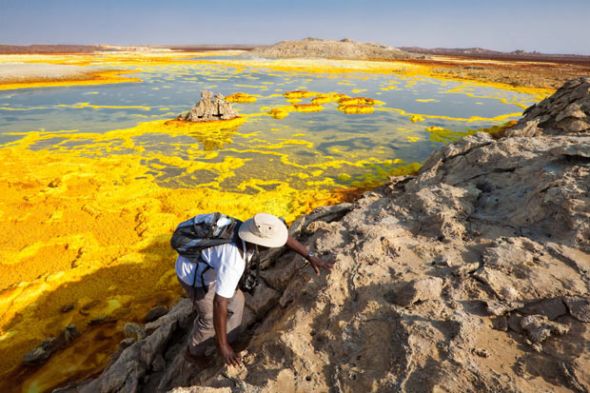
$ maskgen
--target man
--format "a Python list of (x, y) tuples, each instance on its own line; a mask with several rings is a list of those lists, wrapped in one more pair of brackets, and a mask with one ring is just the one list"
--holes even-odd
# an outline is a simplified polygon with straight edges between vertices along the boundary
[(329, 271), (334, 262), (322, 260), (309, 251), (300, 242), (289, 236), (287, 227), (282, 220), (270, 214), (260, 213), (240, 224), (238, 231), (239, 240), (207, 248), (201, 251), (201, 259), (206, 263), (195, 263), (180, 255), (176, 262), (176, 270), (179, 281), (191, 299), (198, 314), (194, 323), (189, 346), (186, 353), (187, 360), (198, 361), (204, 356), (215, 340), (219, 353), (226, 364), (236, 366), (240, 365), (240, 358), (229, 344), (236, 339), (240, 331), (244, 305), (244, 295), (237, 287), (247, 264), (252, 258), (256, 250), (286, 246), (308, 260), (318, 275), (321, 267)]

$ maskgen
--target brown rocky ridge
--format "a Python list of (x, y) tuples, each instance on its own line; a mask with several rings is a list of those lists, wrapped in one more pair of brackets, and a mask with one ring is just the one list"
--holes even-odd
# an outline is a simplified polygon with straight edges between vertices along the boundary
[(254, 296), (247, 296), (246, 320), (248, 341), (241, 343), (244, 366), (238, 369), (224, 367), (219, 359), (204, 370), (186, 362), (182, 354), (193, 317), (190, 300), (183, 299), (165, 315), (143, 326), (129, 324), (128, 335), (112, 364), (99, 377), (59, 390), (67, 392), (388, 392), (586, 392), (590, 391), (590, 126), (590, 78), (582, 78), (565, 83), (553, 96), (528, 109), (519, 123), (497, 139), (485, 133), (468, 136), (433, 153), (416, 176), (392, 178), (387, 185), (365, 194), (355, 202), (322, 208), (294, 222), (289, 230), (319, 254), (335, 256), (336, 264), (331, 274), (316, 277), (300, 256), (279, 250), (267, 256), (262, 273), (263, 282)]
[(282, 41), (270, 46), (256, 48), (248, 54), (266, 58), (317, 58), (338, 59), (361, 60), (387, 60), (404, 59), (420, 57), (424, 57), (424, 55), (411, 54), (393, 47), (378, 44), (357, 42), (349, 39), (335, 40), (326, 40), (315, 38), (307, 38), (300, 40)]

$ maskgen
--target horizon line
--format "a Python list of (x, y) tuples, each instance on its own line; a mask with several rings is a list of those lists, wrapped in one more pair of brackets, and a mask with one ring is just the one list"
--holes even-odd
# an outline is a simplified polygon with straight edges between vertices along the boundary
[[(165, 43), (160, 44), (150, 43), (119, 44), (109, 43), (66, 43), (62, 42), (58, 43), (33, 43), (21, 44), (0, 42), (0, 46), (28, 47), (31, 46), (102, 46), (125, 47), (196, 47), (251, 47), (268, 46), (285, 41), (298, 41), (303, 39), (291, 40), (286, 39), (268, 43), (180, 43)], [(425, 47), (405, 44), (403, 45), (389, 45), (395, 48), (412, 48), (424, 50), (457, 50), (480, 49), (501, 54), (513, 54), (518, 51), (524, 51), (523, 55), (529, 54), (534, 55), (563, 56), (573, 56), (590, 57), (590, 52), (586, 53), (564, 52), (543, 52), (536, 50), (527, 50), (519, 48), (508, 51), (504, 51), (477, 46), (457, 47)], [(339, 39), (330, 39), (316, 38), (320, 40), (333, 41), (339, 41)], [(362, 43), (377, 43), (375, 42), (353, 40)]]

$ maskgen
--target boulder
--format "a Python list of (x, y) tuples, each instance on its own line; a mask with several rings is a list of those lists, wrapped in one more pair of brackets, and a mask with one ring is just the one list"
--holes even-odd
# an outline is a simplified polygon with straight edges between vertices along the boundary
[(218, 93), (213, 96), (212, 92), (206, 90), (201, 92), (201, 98), (193, 107), (190, 112), (178, 116), (177, 120), (193, 122), (197, 122), (221, 120), (229, 120), (238, 117), (238, 115), (232, 107), (231, 103), (225, 101), (225, 97), (220, 93)]
[(402, 306), (410, 306), (416, 303), (431, 300), (440, 300), (444, 282), (441, 278), (435, 277), (430, 277), (423, 279), (415, 280), (402, 286), (400, 290), (396, 291), (393, 297), (394, 302)]
[(523, 318), (520, 322), (520, 327), (526, 331), (528, 336), (533, 343), (541, 343), (547, 339), (552, 335), (563, 335), (569, 332), (569, 328), (567, 325), (551, 321), (546, 316), (540, 315), (531, 315)]
[(568, 314), (568, 311), (564, 302), (562, 298), (553, 298), (551, 299), (545, 299), (538, 301), (532, 302), (526, 305), (522, 308), (519, 311), (527, 315), (541, 315), (546, 317), (550, 320), (554, 320), (561, 316)]
[(570, 296), (564, 298), (564, 301), (568, 309), (571, 316), (582, 322), (590, 323), (590, 298), (578, 297), (568, 297)]

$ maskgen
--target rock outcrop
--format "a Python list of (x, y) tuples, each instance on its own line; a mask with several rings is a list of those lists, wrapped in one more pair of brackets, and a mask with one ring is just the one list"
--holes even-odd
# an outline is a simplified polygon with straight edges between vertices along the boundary
[(225, 97), (220, 93), (214, 95), (209, 91), (206, 90), (201, 92), (201, 98), (193, 107), (190, 112), (181, 114), (176, 118), (179, 120), (193, 122), (198, 122), (220, 120), (229, 120), (238, 117), (238, 115), (232, 107), (231, 103), (225, 101)]
[(360, 60), (383, 60), (406, 59), (420, 57), (425, 57), (422, 55), (416, 55), (391, 47), (383, 45), (371, 43), (361, 43), (348, 39), (344, 39), (339, 41), (331, 40), (325, 40), (314, 38), (306, 38), (301, 40), (286, 41), (282, 41), (270, 46), (257, 48), (250, 52), (250, 55), (267, 58), (316, 58), (337, 59)]
[(251, 337), (243, 354), (244, 368), (227, 368), (218, 360), (203, 370), (185, 362), (182, 353), (192, 315), (189, 302), (183, 299), (173, 310), (145, 327), (146, 336), (128, 346), (102, 375), (68, 391), (93, 392), (169, 391), (178, 392), (421, 392), (444, 391), (515, 392), (563, 391), (589, 392), (590, 386), (590, 136), (569, 120), (589, 117), (587, 79), (569, 82), (552, 97), (527, 110), (525, 117), (516, 127), (533, 120), (543, 131), (530, 136), (513, 136), (496, 139), (485, 133), (469, 136), (434, 153), (415, 177), (395, 177), (388, 185), (366, 193), (354, 203), (321, 209), (293, 224), (290, 230), (320, 254), (335, 256), (336, 265), (330, 274), (316, 277), (300, 256), (276, 251), (266, 259), (262, 273), (265, 282), (255, 296), (248, 297), (245, 321)]
[(552, 96), (529, 108), (524, 113), (524, 117), (513, 127), (507, 132), (507, 136), (534, 136), (542, 134), (551, 135), (569, 135), (590, 134), (590, 78), (579, 78), (567, 82)]

